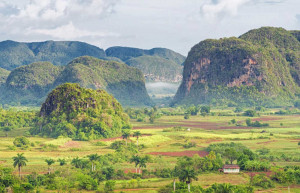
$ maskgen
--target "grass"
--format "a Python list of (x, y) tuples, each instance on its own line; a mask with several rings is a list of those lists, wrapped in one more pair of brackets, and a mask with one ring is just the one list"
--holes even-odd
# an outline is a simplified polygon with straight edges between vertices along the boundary
[[(277, 155), (285, 154), (300, 157), (300, 147), (298, 143), (300, 140), (300, 115), (266, 115), (277, 109), (266, 112), (260, 117), (255, 117), (250, 119), (267, 119), (262, 123), (269, 123), (270, 127), (260, 128), (252, 128), (244, 127), (240, 130), (233, 125), (227, 123), (233, 119), (243, 124), (248, 117), (240, 116), (192, 116), (187, 121), (181, 116), (164, 116), (156, 120), (154, 124), (148, 122), (138, 122), (131, 120), (133, 126), (143, 134), (149, 134), (139, 138), (139, 144), (144, 144), (145, 148), (138, 153), (145, 154), (152, 152), (203, 151), (209, 144), (230, 142), (241, 143), (248, 147), (254, 151), (264, 148), (268, 148), (272, 154)], [(60, 167), (57, 162), (53, 166), (54, 170), (66, 169), (71, 167), (69, 163), (75, 157), (84, 157), (90, 154), (97, 153), (101, 155), (115, 152), (108, 146), (115, 140), (103, 142), (105, 146), (96, 146), (97, 140), (93, 141), (73, 141), (69, 138), (60, 138), (56, 139), (36, 137), (29, 137), (30, 142), (36, 144), (25, 149), (10, 150), (9, 147), (13, 145), (13, 141), (15, 136), (23, 135), (30, 128), (21, 128), (8, 132), (8, 138), (1, 130), (0, 135), (0, 166), (12, 167), (12, 157), (21, 152), (27, 157), (29, 161), (27, 166), (22, 169), (25, 174), (34, 172), (43, 173), (47, 172), (47, 165), (44, 159), (51, 158), (56, 160), (60, 158), (66, 158), (68, 165)], [(152, 179), (143, 179), (139, 181), (119, 180), (116, 183), (117, 192), (137, 192), (152, 193), (156, 192), (160, 187), (171, 183), (173, 179), (150, 178)], [(199, 180), (192, 183), (195, 185), (200, 185), (206, 187), (216, 182), (221, 183), (244, 184), (249, 181), (249, 176), (242, 173), (235, 175), (226, 175), (218, 173), (211, 173), (198, 176)], [(163, 167), (174, 167), (177, 157), (159, 156), (151, 156), (154, 163), (147, 163), (147, 169), (154, 170)], [(115, 166), (116, 169), (134, 169), (134, 165), (129, 163), (123, 163)], [(181, 126), (184, 128), (191, 128), (191, 132), (183, 131), (176, 131), (163, 132), (167, 129), (171, 130), (175, 126)], [(279, 161), (274, 163), (279, 166), (296, 165), (300, 165), (300, 162), (289, 162)], [(275, 189), (264, 191), (267, 192), (283, 192), (287, 189), (281, 185), (277, 185)], [(42, 145), (56, 145), (58, 148), (52, 151), (43, 151)], [(196, 147), (185, 149), (181, 146), (189, 142), (196, 142)], [(224, 112), (232, 112), (232, 109), (213, 109), (213, 111)], [(291, 192), (299, 192), (300, 187), (292, 187)], [(130, 137), (131, 142), (136, 143), (136, 137)], [(208, 127), (204, 127), (205, 124), (212, 125)], [(129, 187), (131, 190), (126, 191)], [(270, 118), (274, 120), (266, 120)]]

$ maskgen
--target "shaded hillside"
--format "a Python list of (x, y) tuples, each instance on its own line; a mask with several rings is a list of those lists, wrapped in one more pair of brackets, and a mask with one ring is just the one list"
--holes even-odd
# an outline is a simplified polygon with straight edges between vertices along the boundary
[(10, 41), (4, 41), (0, 43), (0, 67), (8, 70), (12, 70), (19, 66), (31, 64), (31, 63), (41, 61), (47, 61), (52, 63), (55, 65), (65, 65), (72, 60), (77, 57), (87, 55), (99, 58), (105, 58), (105, 54), (104, 50), (92, 45), (83, 42), (71, 41), (51, 41), (41, 42), (25, 43)]
[(181, 66), (170, 60), (165, 59), (158, 56), (153, 56), (143, 55), (145, 56), (141, 56), (127, 60), (126, 63), (130, 66), (135, 67), (141, 70), (143, 73), (145, 77), (146, 81), (153, 82), (167, 82), (171, 80), (173, 81), (171, 82), (180, 82), (182, 78), (182, 66)]
[(20, 67), (12, 71), (8, 77), (0, 95), (1, 95), (1, 103), (5, 103), (14, 104), (19, 102), (24, 105), (30, 104), (35, 105), (39, 105), (50, 91), (57, 86), (66, 82), (79, 83), (82, 87), (97, 89), (101, 88), (106, 90), (119, 100), (123, 105), (138, 106), (151, 105), (151, 101), (146, 91), (143, 74), (138, 69), (130, 67), (123, 63), (107, 61), (88, 56), (84, 56), (75, 59), (66, 66), (62, 67), (55, 66), (48, 62), (40, 62)]
[(5, 83), (6, 80), (10, 72), (11, 71), (8, 71), (2, 68), (0, 68), (0, 85), (4, 83)]
[(114, 61), (106, 61), (90, 57), (84, 56), (86, 57), (81, 57), (74, 60), (66, 66), (66, 67), (55, 82), (55, 86), (56, 85), (67, 82), (79, 83), (81, 86), (89, 88), (97, 89), (101, 88), (106, 90), (110, 93), (124, 105), (136, 106), (151, 105), (151, 102), (146, 90), (145, 85), (144, 79), (143, 75), (140, 70), (130, 67), (123, 63), (119, 63)]
[(124, 62), (130, 66), (134, 66), (141, 70), (144, 74), (146, 81), (152, 81), (175, 82), (180, 82), (181, 80), (182, 69), (182, 65), (185, 59), (185, 57), (180, 54), (168, 49), (162, 48), (154, 48), (149, 50), (145, 50), (136, 48), (122, 47), (111, 47), (105, 51), (107, 56), (119, 58)]
[(42, 136), (58, 137), (59, 136), (67, 136), (75, 139), (84, 140), (120, 136), (122, 132), (122, 129), (130, 129), (129, 117), (124, 113), (121, 105), (115, 98), (103, 90), (95, 90), (82, 88), (77, 84), (66, 83), (57, 87), (52, 91), (51, 91), (41, 108), (40, 113), (40, 119), (35, 128), (31, 130), (31, 134), (38, 134)]
[(185, 63), (183, 75), (183, 81), (174, 98), (173, 104), (201, 104), (205, 103), (220, 104), (233, 103), (247, 105), (264, 105), (273, 106), (290, 104), (291, 101), (295, 99), (295, 95), (299, 94), (299, 71), (300, 45), (296, 38), (289, 32), (281, 28), (273, 28), (268, 27), (250, 31), (238, 38), (225, 38), (218, 40), (205, 40), (194, 46), (189, 53)]
[(43, 98), (53, 86), (54, 81), (62, 70), (62, 68), (54, 65), (48, 62), (37, 62), (26, 66), (22, 66), (12, 71), (9, 75), (7, 79), (3, 88), (4, 92), (0, 95), (2, 103), (14, 103), (19, 102), (25, 104), (36, 104), (41, 103), (41, 98)]

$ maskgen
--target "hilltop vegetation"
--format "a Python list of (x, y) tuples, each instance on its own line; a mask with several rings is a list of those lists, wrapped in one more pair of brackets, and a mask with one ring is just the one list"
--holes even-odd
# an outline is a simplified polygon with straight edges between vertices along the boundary
[(136, 67), (141, 70), (144, 74), (146, 81), (153, 82), (153, 81), (158, 82), (158, 81), (169, 82), (180, 82), (182, 78), (182, 65), (185, 59), (185, 57), (180, 54), (168, 49), (162, 48), (154, 48), (149, 50), (145, 50), (136, 48), (122, 47), (111, 47), (105, 51), (107, 56), (119, 58), (128, 65)]
[(8, 70), (12, 70), (19, 66), (26, 65), (30, 64), (34, 62), (45, 61), (53, 63), (55, 65), (65, 65), (75, 58), (81, 56), (87, 55), (99, 58), (105, 58), (105, 54), (104, 50), (97, 47), (83, 42), (69, 41), (49, 41), (43, 42), (23, 43), (12, 41), (4, 41), (0, 43), (0, 67)]
[(185, 65), (183, 75), (183, 81), (174, 99), (173, 104), (203, 104), (208, 103), (217, 105), (222, 104), (245, 105), (249, 106), (254, 105), (279, 106), (291, 104), (296, 99), (300, 92), (300, 43), (290, 32), (280, 28), (265, 27), (247, 32), (238, 38), (225, 38), (218, 40), (205, 40), (194, 46), (189, 53)]
[(40, 118), (36, 127), (31, 130), (31, 134), (39, 134), (42, 136), (46, 135), (51, 137), (66, 136), (76, 139), (83, 140), (102, 138), (112, 137), (121, 135), (123, 129), (130, 129), (129, 118), (123, 111), (122, 107), (119, 102), (110, 95), (105, 90), (100, 90), (84, 89), (77, 84), (65, 83), (67, 84), (60, 85), (49, 94), (46, 100), (43, 104), (40, 111)]
[(1, 85), (1, 84), (5, 83), (6, 80), (10, 72), (9, 71), (2, 68), (0, 68), (0, 87)]
[(62, 67), (55, 66), (48, 62), (39, 62), (17, 68), (10, 73), (0, 95), (1, 103), (10, 103), (8, 104), (20, 103), (23, 105), (33, 104), (34, 105), (39, 105), (50, 91), (57, 86), (66, 82), (77, 83), (86, 88), (98, 89), (100, 88), (105, 90), (114, 95), (122, 104), (132, 106), (151, 105), (151, 101), (146, 91), (143, 74), (136, 68), (129, 67), (125, 64), (112, 61), (106, 61), (88, 56), (84, 56), (75, 59), (66, 66)]

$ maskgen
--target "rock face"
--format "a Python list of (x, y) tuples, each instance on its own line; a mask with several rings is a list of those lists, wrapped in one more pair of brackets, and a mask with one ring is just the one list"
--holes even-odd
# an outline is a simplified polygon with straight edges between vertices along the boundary
[(112, 61), (106, 61), (88, 56), (83, 56), (75, 59), (67, 65), (63, 67), (55, 66), (48, 62), (40, 62), (20, 67), (12, 71), (8, 77), (0, 95), (0, 103), (20, 103), (23, 105), (38, 105), (42, 103), (49, 92), (57, 86), (68, 82), (73, 83), (78, 83), (85, 88), (100, 89), (104, 89), (110, 93), (124, 105), (133, 106), (144, 106), (151, 105), (152, 103), (146, 91), (144, 78), (142, 73), (138, 69), (127, 66), (126, 64)]
[(145, 50), (136, 48), (122, 47), (111, 47), (105, 51), (107, 56), (112, 57), (118, 58), (130, 66), (136, 67), (142, 71), (144, 75), (147, 82), (180, 82), (182, 79), (182, 65), (185, 59), (185, 57), (180, 54), (168, 49), (162, 48), (154, 48), (149, 50)]
[(66, 136), (76, 139), (83, 140), (93, 139), (118, 136), (121, 134), (122, 129), (127, 129), (131, 127), (130, 125), (128, 116), (124, 113), (122, 107), (115, 98), (103, 90), (84, 89), (77, 84), (66, 83), (57, 87), (52, 91), (50, 93), (45, 101), (42, 105), (40, 112), (40, 119), (35, 128), (31, 129), (31, 133), (34, 134), (46, 135), (51, 137)]
[(289, 32), (281, 28), (259, 28), (261, 29), (252, 30), (238, 38), (225, 38), (218, 40), (205, 40), (194, 46), (189, 53), (184, 65), (183, 80), (179, 88), (172, 104), (220, 104), (233, 103), (247, 105), (264, 105), (273, 106), (287, 104), (292, 101), (299, 92), (300, 58), (300, 44), (296, 37)]
[(104, 50), (97, 47), (83, 42), (71, 41), (50, 41), (42, 42), (24, 43), (12, 41), (4, 41), (0, 43), (0, 67), (8, 70), (12, 70), (18, 67), (23, 65), (27, 65), (35, 62), (44, 61), (50, 62), (56, 65), (65, 65), (77, 57), (88, 55), (98, 58), (105, 58), (105, 54)]

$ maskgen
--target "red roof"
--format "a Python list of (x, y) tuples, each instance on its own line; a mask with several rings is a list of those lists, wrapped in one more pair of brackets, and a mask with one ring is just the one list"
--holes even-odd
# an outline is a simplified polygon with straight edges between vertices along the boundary
[(239, 169), (241, 168), (237, 165), (225, 165), (224, 164), (223, 169)]

